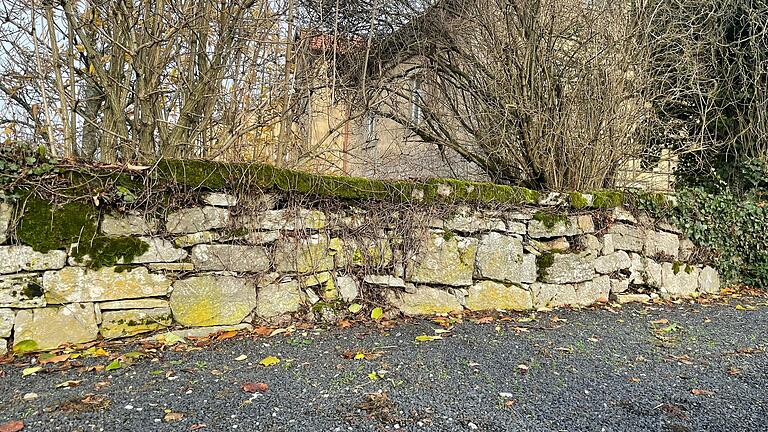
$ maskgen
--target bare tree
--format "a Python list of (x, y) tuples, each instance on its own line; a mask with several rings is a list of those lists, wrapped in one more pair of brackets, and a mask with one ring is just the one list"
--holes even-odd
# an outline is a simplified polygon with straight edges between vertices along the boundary
[(373, 43), (364, 62), (351, 55), (337, 69), (354, 71), (342, 81), (358, 89), (359, 105), (406, 128), (422, 140), (434, 143), (442, 150), (455, 152), (481, 167), (492, 180), (553, 189), (586, 189), (610, 186), (616, 169), (626, 159), (640, 154), (644, 141), (636, 138), (637, 129), (646, 116), (644, 73), (648, 54), (635, 34), (641, 29), (643, 8), (638, 5), (621, 3), (542, 0), (444, 0), (428, 7), (391, 33), (371, 36)]
[(282, 79), (286, 66), (282, 52), (290, 36), (286, 33), (284, 5), (266, 0), (183, 1), (155, 0), (114, 1), (110, 0), (39, 2), (32, 0), (4, 1), (6, 22), (0, 40), (4, 51), (0, 71), (0, 90), (6, 95), (5, 104), (15, 116), (7, 121), (20, 131), (26, 130), (26, 140), (45, 140), (57, 154), (99, 158), (103, 161), (145, 161), (161, 156), (173, 157), (214, 156), (238, 151), (235, 147), (264, 128), (273, 127), (280, 110), (278, 101), (288, 89)]
[(657, 0), (649, 2), (646, 29), (641, 35), (651, 52), (649, 83), (654, 89), (654, 146), (672, 148), (684, 155), (682, 168), (711, 181), (708, 175), (712, 167), (733, 167), (748, 158), (768, 159), (768, 4), (764, 1), (740, 0), (682, 0), (672, 2)]

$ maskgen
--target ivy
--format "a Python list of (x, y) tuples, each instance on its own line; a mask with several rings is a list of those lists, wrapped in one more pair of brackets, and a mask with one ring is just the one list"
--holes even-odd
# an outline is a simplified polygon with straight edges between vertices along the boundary
[(768, 286), (768, 202), (762, 201), (759, 194), (735, 195), (726, 188), (716, 193), (702, 187), (682, 189), (676, 194), (677, 204), (673, 206), (663, 203), (651, 196), (636, 196), (634, 203), (637, 207), (647, 210), (657, 217), (667, 218), (671, 222), (680, 227), (693, 242), (713, 252), (715, 265), (726, 280), (754, 286)]

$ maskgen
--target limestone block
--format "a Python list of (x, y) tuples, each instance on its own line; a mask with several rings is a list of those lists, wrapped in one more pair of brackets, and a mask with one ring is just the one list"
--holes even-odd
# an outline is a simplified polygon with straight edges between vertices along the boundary
[(101, 325), (99, 326), (101, 335), (106, 339), (125, 337), (147, 332), (159, 330), (171, 325), (173, 320), (170, 308), (166, 306), (157, 308), (149, 309), (122, 310), (103, 312)]
[(527, 232), (527, 227), (526, 223), (514, 220), (506, 220), (506, 233), (510, 234), (525, 235)]
[(384, 233), (377, 233), (376, 235), (366, 238), (343, 239), (335, 238), (331, 239), (329, 246), (332, 254), (334, 255), (337, 266), (342, 267), (349, 265), (379, 268), (385, 267), (389, 265), (393, 257), (392, 240)]
[(0, 356), (7, 354), (8, 350), (8, 341), (4, 339), (0, 339)]
[(242, 322), (253, 310), (256, 306), (256, 291), (255, 284), (248, 279), (240, 277), (206, 275), (177, 280), (173, 285), (173, 290), (170, 297), (170, 306), (175, 320), (182, 325), (197, 327), (220, 325), (233, 325)]
[(273, 254), (276, 271), (283, 273), (295, 273), (306, 274), (316, 272), (328, 271), (334, 269), (334, 258), (333, 253), (329, 248), (329, 238), (322, 236), (316, 235), (300, 240), (287, 238), (277, 242)]
[(621, 207), (616, 207), (611, 210), (611, 215), (613, 220), (617, 222), (627, 222), (631, 224), (635, 224), (639, 221), (627, 210)]
[(7, 338), (11, 336), (15, 316), (14, 312), (10, 309), (0, 309), (0, 338)]
[(144, 298), (146, 299), (122, 300), (99, 303), (98, 306), (101, 311), (115, 310), (138, 309), (152, 309), (168, 307), (168, 300), (157, 298)]
[(61, 270), (45, 272), (43, 278), (43, 286), (47, 303), (54, 304), (93, 302), (99, 302), (124, 299), (165, 296), (168, 292), (172, 281), (163, 275), (149, 273), (146, 268), (140, 267), (117, 272), (115, 267), (109, 267), (93, 270), (80, 267), (67, 267)]
[(238, 198), (236, 196), (224, 193), (208, 193), (203, 196), (203, 202), (209, 206), (224, 207), (231, 207), (236, 206), (238, 202)]
[(621, 250), (612, 254), (598, 257), (595, 261), (595, 270), (601, 274), (610, 274), (621, 270), (630, 268), (632, 262), (627, 252)]
[(662, 288), (662, 265), (649, 258), (646, 258), (644, 264), (644, 270), (645, 284), (653, 288)]
[(695, 250), (695, 245), (690, 239), (684, 238), (679, 240), (679, 250), (678, 259), (683, 262), (689, 262)]
[(609, 255), (615, 252), (615, 246), (613, 240), (613, 235), (611, 234), (605, 234), (602, 238), (602, 243), (603, 245), (602, 250), (602, 254), (605, 255)]
[(281, 238), (280, 231), (252, 231), (238, 238), (239, 240), (252, 245), (262, 245), (272, 243), (276, 241)]
[(468, 211), (464, 211), (447, 219), (441, 228), (450, 231), (466, 233), (473, 233), (489, 231), (506, 231), (507, 227), (502, 219), (493, 217), (487, 217), (479, 213), (472, 213)]
[(699, 276), (700, 270), (687, 264), (669, 263), (662, 263), (662, 286), (660, 290), (660, 295), (664, 298), (682, 298), (689, 297), (695, 294), (699, 286)]
[(148, 219), (141, 215), (127, 214), (106, 214), (101, 223), (101, 229), (104, 234), (112, 236), (150, 235), (158, 229), (158, 221), (152, 218)]
[(617, 295), (617, 299), (618, 303), (622, 304), (633, 303), (645, 303), (651, 301), (651, 296), (644, 294), (621, 294)]
[(632, 252), (629, 255), (631, 260), (631, 264), (629, 269), (630, 273), (630, 278), (629, 276), (630, 283), (638, 285), (642, 285), (646, 284), (646, 279), (645, 281), (647, 267), (646, 260), (648, 259), (636, 253)]
[(721, 284), (719, 274), (713, 267), (707, 266), (700, 271), (699, 276), (699, 292), (707, 294), (715, 294), (719, 293)]
[(645, 256), (650, 257), (661, 255), (675, 259), (678, 257), (679, 247), (680, 244), (678, 235), (672, 233), (660, 231), (647, 231), (644, 246), (644, 252)]
[(645, 233), (642, 228), (623, 224), (614, 224), (608, 228), (607, 233), (608, 234), (612, 235), (613, 246), (617, 250), (640, 252), (643, 250), (645, 239)]
[(74, 303), (62, 306), (50, 306), (45, 308), (22, 310), (17, 313), (14, 328), (14, 344), (30, 341), (36, 350), (47, 350), (55, 348), (62, 344), (75, 344), (89, 342), (95, 340), (98, 334), (98, 329), (94, 307), (92, 303)]
[(529, 284), (535, 282), (537, 278), (537, 271), (536, 256), (532, 254), (523, 254), (521, 273), (521, 283), (525, 283)]
[(230, 214), (229, 209), (210, 206), (200, 207), (182, 209), (172, 213), (167, 216), (166, 226), (169, 232), (175, 234), (182, 234), (193, 233), (215, 229), (225, 228), (229, 224)]
[(216, 242), (221, 238), (221, 234), (211, 231), (200, 231), (202, 232), (193, 233), (177, 237), (173, 241), (174, 245), (179, 248), (189, 247), (200, 244), (210, 244)]
[(514, 285), (507, 285), (492, 281), (481, 281), (469, 288), (466, 303), (467, 308), (474, 311), (499, 309), (521, 311), (532, 309), (533, 305), (531, 292)]
[(8, 238), (8, 230), (13, 213), (13, 209), (11, 205), (4, 202), (0, 202), (0, 245), (6, 242)]
[(302, 302), (302, 296), (300, 287), (298, 281), (287, 281), (289, 282), (275, 283), (264, 286), (259, 288), (256, 310), (256, 315), (260, 318), (272, 318), (296, 312), (301, 308)]
[(357, 281), (354, 277), (350, 276), (340, 276), (336, 278), (336, 282), (338, 290), (339, 295), (343, 301), (350, 302), (354, 300), (358, 297), (359, 293), (359, 285)]
[(531, 240), (529, 244), (534, 247), (538, 251), (542, 252), (555, 251), (564, 251), (569, 250), (571, 246), (567, 239), (563, 237), (560, 237), (555, 239), (547, 241), (543, 241)]
[(553, 254), (553, 262), (547, 269), (542, 279), (544, 282), (552, 284), (564, 284), (582, 282), (592, 279), (595, 275), (595, 255), (588, 252), (579, 253)]
[(456, 297), (446, 290), (423, 286), (418, 286), (412, 293), (389, 290), (385, 294), (385, 302), (397, 309), (404, 314), (410, 316), (425, 315), (429, 315), (462, 311), (462, 306)]
[(322, 212), (317, 210), (299, 209), (282, 209), (278, 210), (267, 210), (243, 219), (239, 223), (245, 228), (251, 230), (265, 230), (269, 231), (284, 230), (303, 230), (305, 229), (318, 230), (325, 228), (327, 221), (326, 215)]
[(599, 253), (603, 248), (603, 246), (599, 239), (593, 234), (586, 234), (582, 239), (582, 244), (587, 250), (591, 250), (595, 251)]
[(610, 292), (611, 285), (609, 276), (601, 276), (591, 280), (578, 284), (558, 284), (536, 283), (531, 285), (533, 296), (534, 306), (538, 308), (545, 307), (549, 308), (563, 306), (586, 306), (601, 302), (607, 302)]
[(26, 246), (0, 246), (0, 274), (4, 274), (17, 273), (23, 271), (38, 271), (58, 269), (62, 268), (66, 265), (67, 259), (67, 255), (65, 251), (59, 250), (53, 250), (46, 253), (35, 252), (32, 247)]
[(528, 233), (531, 238), (544, 238), (565, 237), (579, 235), (594, 232), (594, 225), (591, 216), (586, 215), (580, 216), (570, 216), (563, 220), (555, 221), (552, 227), (547, 227), (545, 223), (534, 219), (528, 222)]
[(610, 279), (611, 287), (610, 293), (614, 294), (618, 294), (626, 292), (629, 288), (629, 279)]
[(495, 232), (491, 232), (482, 236), (477, 247), (475, 273), (478, 278), (495, 280), (503, 282), (516, 283), (521, 283), (522, 275), (522, 268), (523, 250), (522, 241), (519, 237), (503, 235)]
[(187, 252), (186, 250), (175, 247), (173, 243), (164, 239), (152, 237), (141, 237), (139, 238), (149, 246), (148, 250), (144, 254), (134, 257), (129, 263), (145, 263), (170, 262), (180, 261), (187, 257)]
[(39, 274), (31, 273), (21, 273), (12, 275), (0, 276), (0, 307), (25, 308), (36, 308), (46, 306), (45, 298), (43, 296), (42, 279)]
[(455, 286), (468, 286), (472, 284), (477, 246), (477, 239), (460, 237), (440, 232), (431, 232), (421, 244), (417, 254), (409, 258), (406, 270), (406, 280), (418, 283), (425, 283)]
[(218, 271), (222, 270), (240, 272), (266, 272), (270, 267), (270, 262), (269, 257), (266, 251), (263, 247), (258, 246), (206, 244), (199, 244), (192, 248), (191, 260), (197, 270)]
[(406, 283), (404, 279), (395, 276), (389, 275), (366, 275), (363, 280), (366, 284), (389, 287), (394, 288), (406, 288)]
[(194, 270), (194, 264), (190, 263), (149, 263), (147, 267), (154, 272), (188, 272)]

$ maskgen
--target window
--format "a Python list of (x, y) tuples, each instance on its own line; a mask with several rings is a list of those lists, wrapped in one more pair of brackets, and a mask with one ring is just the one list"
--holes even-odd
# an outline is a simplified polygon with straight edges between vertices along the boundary
[(376, 115), (370, 112), (366, 114), (364, 120), (364, 124), (365, 130), (364, 141), (362, 145), (362, 149), (369, 152), (375, 150), (378, 143), (378, 135), (376, 130), (377, 120)]
[(423, 118), (422, 106), (423, 102), (423, 97), (422, 80), (419, 78), (412, 78), (410, 83), (411, 87), (411, 122), (418, 125), (422, 122)]

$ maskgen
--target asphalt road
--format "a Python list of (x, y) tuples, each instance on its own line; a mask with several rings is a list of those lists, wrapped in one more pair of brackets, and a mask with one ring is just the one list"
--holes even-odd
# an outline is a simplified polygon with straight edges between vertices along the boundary
[[(718, 305), (684, 304), (538, 313), (532, 322), (517, 314), (479, 322), (466, 318), (445, 333), (434, 332), (444, 328), (430, 320), (404, 322), (388, 328), (370, 324), (343, 328), (298, 330), (289, 336), (241, 336), (195, 346), (158, 347), (155, 352), (135, 343), (105, 346), (110, 357), (82, 358), (46, 364), (34, 375), (22, 376), (30, 358), (0, 366), (0, 423), (23, 420), (25, 431), (343, 431), (372, 430), (456, 431), (768, 431), (768, 309), (765, 298), (749, 298)], [(119, 370), (99, 370), (122, 353), (123, 361)], [(270, 355), (281, 361), (268, 367), (258, 363)], [(416, 336), (442, 336), (442, 340), (416, 341)], [(755, 306), (755, 310), (736, 309), (737, 304)], [(147, 356), (131, 358), (137, 350)]]

